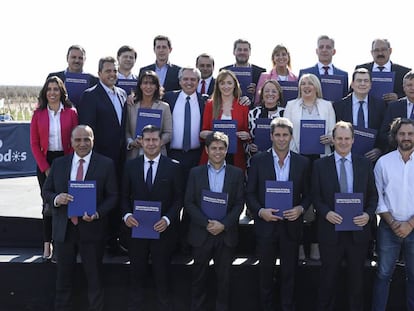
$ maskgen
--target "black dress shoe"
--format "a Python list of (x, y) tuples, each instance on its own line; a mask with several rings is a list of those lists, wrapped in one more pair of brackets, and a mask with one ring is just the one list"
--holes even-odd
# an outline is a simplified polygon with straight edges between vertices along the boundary
[(49, 257), (42, 256), (41, 258), (41, 262), (44, 263), (49, 262), (50, 261), (50, 257), (48, 256)]

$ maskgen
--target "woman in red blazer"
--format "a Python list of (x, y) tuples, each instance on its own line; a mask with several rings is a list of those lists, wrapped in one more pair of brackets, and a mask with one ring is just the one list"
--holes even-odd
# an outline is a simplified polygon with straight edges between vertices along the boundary
[[(215, 83), (214, 91), (211, 99), (207, 101), (204, 109), (202, 129), (200, 133), (200, 138), (205, 139), (210, 132), (211, 134), (213, 127), (213, 120), (237, 120), (237, 150), (235, 154), (227, 154), (226, 161), (227, 163), (232, 164), (246, 171), (246, 159), (245, 150), (243, 144), (248, 143), (251, 137), (250, 136), (248, 126), (248, 117), (249, 107), (240, 104), (241, 89), (237, 78), (231, 70), (221, 70), (216, 78)], [(209, 160), (206, 152), (204, 149), (200, 160), (200, 164), (205, 164)]]
[[(41, 192), (44, 183), (49, 172), (52, 161), (56, 158), (72, 152), (70, 137), (72, 129), (78, 125), (78, 118), (76, 110), (72, 107), (72, 103), (69, 101), (67, 91), (62, 80), (56, 76), (52, 76), (47, 79), (40, 92), (38, 106), (33, 115), (30, 128), (30, 137), (31, 149), (37, 164), (37, 176)], [(43, 236), (44, 242), (43, 257), (43, 261), (48, 260), (51, 256), (52, 222), (50, 210), (44, 201), (42, 210), (43, 218)]]

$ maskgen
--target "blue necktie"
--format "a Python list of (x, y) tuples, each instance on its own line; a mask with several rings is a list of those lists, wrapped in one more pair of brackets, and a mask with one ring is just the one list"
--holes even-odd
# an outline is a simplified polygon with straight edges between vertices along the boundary
[(147, 170), (146, 181), (147, 188), (150, 192), (151, 191), (153, 183), (152, 181), (153, 177), (152, 166), (154, 162), (154, 161), (150, 160), (152, 161), (148, 161), (150, 166), (149, 167), (148, 172)]
[(339, 176), (340, 192), (343, 193), (348, 193), (347, 178), (347, 176), (345, 168), (345, 164), (346, 158), (341, 158), (340, 161), (341, 161), (340, 166), (340, 178)]
[(359, 105), (357, 120), (357, 126), (363, 128), (365, 128), (365, 120), (364, 116), (363, 107), (364, 101), (359, 101), (360, 107)]
[(190, 150), (191, 146), (191, 117), (190, 100), (190, 96), (187, 96), (186, 99), (185, 107), (184, 126), (183, 145), (183, 150), (187, 152), (188, 151)]

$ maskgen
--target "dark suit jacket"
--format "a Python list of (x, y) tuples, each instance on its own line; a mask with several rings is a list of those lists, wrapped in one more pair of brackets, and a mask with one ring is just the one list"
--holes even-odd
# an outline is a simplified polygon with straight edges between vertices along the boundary
[[(384, 137), (380, 135), (380, 130), (383, 120), (386, 107), (384, 102), (375, 98), (368, 96), (368, 126), (370, 129), (374, 129), (378, 131), (376, 141), (374, 146), (383, 150), (386, 148), (387, 142)], [(353, 92), (339, 101), (334, 103), (333, 105), (335, 112), (336, 117), (336, 121), (340, 121), (340, 120), (348, 122), (353, 123), (352, 97)]]
[(207, 92), (208, 95), (211, 96), (214, 90), (215, 82), (215, 78), (212, 78), (209, 85)]
[[(348, 87), (349, 89), (348, 80), (348, 73), (332, 65), (333, 69), (333, 74), (335, 75), (339, 75), (344, 76), (343, 95), (344, 98), (348, 93)], [(315, 65), (315, 66), (303, 69), (300, 70), (299, 75), (299, 80), (302, 75), (306, 73), (310, 73), (316, 75), (321, 80), (321, 76), (319, 70), (318, 64)]]
[[(266, 72), (266, 69), (258, 66), (256, 65), (251, 64), (252, 72), (252, 83), (255, 83), (257, 86), (258, 80), (259, 82), (260, 75), (262, 72)], [(223, 69), (230, 70), (234, 67), (234, 64), (220, 68), (219, 72), (220, 71)]]
[(150, 192), (145, 184), (144, 167), (144, 156), (142, 155), (126, 162), (123, 177), (121, 193), (121, 201), (122, 215), (129, 213), (133, 213), (134, 200), (153, 201), (161, 201), (161, 217), (166, 216), (170, 221), (170, 226), (161, 234), (161, 238), (167, 232), (173, 229), (178, 220), (179, 212), (183, 204), (183, 191), (182, 176), (179, 164), (165, 156), (161, 155), (155, 177), (153, 186)]
[[(79, 230), (80, 240), (86, 242), (102, 240), (105, 236), (106, 224), (106, 216), (111, 209), (115, 208), (118, 198), (118, 186), (116, 180), (115, 168), (112, 160), (93, 151), (85, 178), (85, 180), (96, 180), (96, 186), (97, 204), (96, 209), (100, 218), (89, 223), (84, 221), (79, 216)], [(54, 206), (54, 199), (59, 193), (68, 193), (68, 183), (70, 177), (73, 154), (71, 154), (54, 160), (49, 174), (44, 185), (42, 193), (44, 199), (48, 202), (50, 206)], [(68, 220), (67, 204), (52, 209), (53, 215), (52, 219), (53, 223), (53, 240), (57, 242), (64, 242)]]
[[(338, 242), (338, 235), (333, 224), (326, 220), (326, 216), (329, 211), (334, 211), (334, 194), (340, 192), (338, 177), (336, 167), (334, 154), (317, 160), (314, 163), (312, 174), (312, 194), (314, 207), (316, 208), (318, 217), (318, 237), (320, 243), (335, 244)], [(362, 157), (352, 155), (353, 175), (353, 193), (363, 193), (364, 199), (364, 210), (370, 217), (370, 221), (374, 221), (377, 204), (378, 200), (378, 196), (375, 184), (372, 166), (371, 162), (367, 159)], [(368, 224), (364, 226), (362, 231), (353, 231), (353, 236), (354, 242), (369, 242), (372, 227)]]
[[(180, 89), (181, 88), (179, 84), (178, 74), (181, 68), (181, 67), (178, 66), (173, 64), (167, 64), (168, 67), (163, 87), (164, 87), (164, 92), (166, 92)], [(156, 71), (156, 67), (155, 63), (150, 65), (140, 68), (139, 75), (140, 76), (142, 72), (149, 70)]]
[(93, 87), (86, 90), (83, 94), (80, 102), (77, 108), (79, 119), (79, 124), (85, 124), (90, 126), (94, 132), (94, 150), (114, 160), (118, 176), (121, 175), (123, 166), (125, 160), (126, 146), (126, 137), (125, 130), (127, 107), (126, 101), (127, 95), (123, 89), (115, 87), (117, 93), (120, 100), (123, 104), (122, 120), (120, 125), (119, 123), (116, 112), (110, 99), (102, 85), (99, 83)]
[[(201, 165), (191, 169), (188, 180), (184, 203), (184, 207), (190, 216), (190, 224), (188, 238), (189, 244), (195, 247), (200, 247), (206, 240), (209, 234), (206, 228), (208, 224), (208, 217), (202, 212), (201, 207), (202, 189), (210, 190), (208, 175), (208, 170), (207, 165)], [(239, 217), (244, 205), (244, 176), (242, 170), (227, 163), (225, 170), (225, 177), (224, 181), (223, 192), (228, 194), (228, 203), (226, 216), (220, 222), (226, 227), (220, 235), (224, 235), (224, 243), (230, 247), (235, 247), (238, 242), (238, 231)]]
[[(411, 70), (411, 69), (391, 62), (391, 71), (396, 73), (395, 74), (394, 87), (393, 91), (398, 95), (398, 98), (404, 97), (405, 95), (403, 88), (403, 78), (405, 74)], [(361, 64), (356, 66), (355, 69), (361, 68), (365, 68), (371, 72), (372, 72), (373, 66), (374, 66), (374, 62), (370, 62), (370, 63)]]
[[(271, 237), (277, 223), (267, 222), (258, 216), (259, 210), (265, 207), (265, 194), (266, 190), (265, 183), (266, 180), (276, 180), (276, 176), (274, 168), (274, 161), (272, 151), (270, 150), (255, 155), (251, 160), (251, 165), (248, 172), (247, 192), (246, 197), (247, 206), (254, 216), (256, 236), (261, 237)], [(291, 151), (289, 174), (289, 180), (293, 182), (293, 206), (302, 205), (306, 211), (311, 204), (310, 189), (310, 162), (308, 158)], [(300, 239), (303, 219), (300, 217), (294, 221), (282, 221), (289, 236), (294, 240)]]
[(391, 102), (387, 105), (387, 109), (386, 109), (381, 127), (380, 132), (381, 135), (388, 144), (386, 145), (389, 152), (390, 147), (391, 147), (388, 142), (389, 142), (389, 136), (390, 126), (392, 122), (394, 119), (399, 117), (404, 118), (409, 118), (409, 116), (407, 116), (407, 99), (408, 98), (404, 97), (399, 99), (399, 100), (395, 102)]

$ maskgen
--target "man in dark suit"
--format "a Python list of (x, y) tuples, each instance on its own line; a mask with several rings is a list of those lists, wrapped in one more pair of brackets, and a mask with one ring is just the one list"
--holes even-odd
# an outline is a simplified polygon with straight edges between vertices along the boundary
[(314, 66), (300, 70), (299, 74), (299, 78), (306, 73), (311, 73), (315, 75), (320, 79), (325, 75), (339, 75), (344, 77), (343, 94), (344, 98), (348, 93), (348, 73), (334, 66), (332, 63), (333, 56), (336, 54), (335, 44), (334, 39), (325, 35), (321, 35), (317, 40), (317, 44), (316, 53), (318, 57), (318, 63)]
[[(312, 186), (313, 202), (317, 211), (318, 231), (321, 259), (318, 305), (317, 310), (336, 310), (335, 301), (335, 296), (337, 288), (338, 273), (343, 259), (347, 259), (347, 280), (348, 306), (347, 310), (361, 311), (365, 308), (363, 300), (364, 290), (363, 284), (365, 261), (371, 233), (369, 222), (374, 220), (378, 198), (371, 161), (365, 158), (350, 154), (354, 138), (352, 123), (341, 121), (335, 125), (333, 132), (333, 142), (335, 149), (334, 154), (314, 162), (312, 174)], [(362, 214), (354, 217), (351, 222), (362, 229), (357, 231), (336, 231), (335, 225), (340, 224), (344, 221), (345, 216), (335, 212), (335, 193), (363, 193), (363, 210)]]
[(371, 54), (373, 58), (373, 62), (357, 65), (355, 69), (361, 68), (365, 68), (372, 72), (395, 72), (394, 88), (392, 93), (384, 94), (383, 100), (387, 102), (395, 101), (404, 96), (403, 85), (403, 78), (405, 74), (411, 70), (411, 69), (397, 64), (390, 61), (390, 57), (392, 50), (390, 43), (387, 39), (375, 39), (372, 43)]
[(197, 57), (196, 62), (196, 68), (200, 69), (201, 75), (201, 79), (197, 88), (197, 92), (203, 96), (207, 98), (211, 97), (214, 89), (215, 79), (213, 76), (214, 68), (214, 58), (210, 55), (206, 53), (202, 53)]
[(161, 218), (153, 225), (153, 229), (161, 234), (159, 239), (147, 239), (131, 238), (129, 244), (129, 255), (131, 263), (131, 285), (129, 305), (128, 310), (141, 310), (144, 303), (145, 289), (145, 277), (148, 270), (148, 262), (150, 256), (152, 264), (152, 269), (156, 287), (159, 310), (172, 310), (172, 301), (169, 296), (171, 292), (168, 285), (171, 257), (177, 236), (176, 227), (178, 220), (178, 215), (183, 203), (183, 192), (181, 171), (179, 165), (173, 160), (161, 155), (161, 129), (152, 125), (147, 125), (142, 132), (142, 145), (144, 154), (126, 163), (123, 178), (121, 194), (121, 200), (123, 219), (128, 228), (138, 227), (143, 220), (134, 217), (134, 200), (161, 202)]
[[(185, 195), (184, 206), (190, 217), (188, 240), (193, 249), (193, 255), (194, 259), (192, 279), (191, 311), (206, 311), (208, 268), (210, 259), (214, 258), (217, 281), (216, 311), (231, 311), (229, 304), (230, 292), (230, 272), (235, 251), (238, 241), (238, 229), (239, 217), (244, 205), (244, 176), (241, 169), (225, 163), (228, 144), (228, 136), (221, 132), (213, 132), (207, 136), (205, 142), (209, 160), (208, 164), (195, 167), (191, 169)], [(208, 217), (202, 210), (203, 199), (202, 195), (203, 189), (217, 193), (226, 194), (227, 199), (225, 207), (221, 206), (215, 208), (226, 208), (224, 218)]]
[[(101, 267), (104, 250), (104, 242), (107, 217), (110, 211), (115, 208), (118, 197), (118, 187), (116, 181), (114, 164), (112, 160), (99, 154), (92, 150), (94, 142), (94, 135), (92, 130), (89, 126), (79, 125), (72, 132), (71, 142), (75, 153), (55, 160), (52, 165), (50, 172), (43, 188), (43, 196), (53, 209), (53, 239), (57, 246), (57, 272), (55, 306), (56, 311), (71, 310), (73, 278), (75, 274), (77, 254), (79, 251), (88, 284), (89, 310), (104, 310), (104, 296), (102, 280), (102, 271)], [(68, 203), (77, 199), (68, 193), (68, 180), (96, 180), (96, 213), (90, 216), (85, 213), (83, 217), (68, 218)]]
[[(310, 195), (310, 163), (307, 158), (289, 150), (290, 142), (292, 138), (293, 124), (286, 118), (274, 118), (271, 123), (270, 139), (272, 140), (272, 148), (268, 151), (260, 153), (253, 157), (249, 170), (247, 188), (247, 205), (254, 218), (258, 257), (260, 261), (259, 265), (260, 277), (260, 303), (263, 311), (271, 311), (275, 310), (273, 291), (273, 281), (274, 267), (277, 254), (280, 253), (281, 269), (280, 292), (281, 311), (295, 310), (295, 299), (294, 295), (295, 281), (298, 259), (298, 249), (302, 233), (303, 220), (302, 213), (309, 208), (311, 202)], [(283, 218), (274, 214), (279, 210), (265, 207), (266, 180), (293, 181), (293, 198), (292, 207), (283, 213)]]
[(381, 135), (386, 138), (388, 144), (387, 146), (387, 150), (394, 149), (397, 147), (389, 144), (389, 136), (391, 124), (395, 119), (400, 117), (403, 118), (414, 119), (414, 71), (410, 71), (405, 74), (403, 81), (403, 89), (406, 96), (401, 98), (397, 101), (389, 104), (385, 112), (383, 122), (381, 128)]
[[(169, 104), (171, 111), (173, 123), (173, 129), (172, 138), (167, 150), (169, 157), (180, 162), (182, 170), (184, 188), (186, 187), (188, 176), (191, 169), (199, 164), (201, 153), (202, 144), (200, 142), (199, 133), (200, 133), (205, 102), (205, 100), (196, 90), (201, 77), (200, 71), (194, 67), (182, 67), (179, 72), (179, 81), (181, 90), (167, 92), (162, 99)], [(183, 210), (180, 226), (180, 249), (184, 254), (189, 255), (190, 250), (186, 240), (189, 222), (187, 212)], [(184, 146), (184, 134), (187, 123), (185, 116), (185, 109), (187, 97), (189, 98), (191, 118), (190, 122), (190, 146), (188, 150)]]
[[(80, 102), (77, 108), (79, 119), (79, 123), (89, 125), (93, 130), (95, 134), (95, 138), (94, 151), (102, 154), (112, 159), (115, 165), (118, 183), (119, 185), (125, 160), (126, 148), (125, 121), (126, 123), (126, 100), (127, 96), (124, 90), (115, 86), (117, 79), (117, 70), (115, 57), (104, 57), (99, 60), (99, 82), (93, 87), (86, 90), (83, 94)], [(109, 242), (108, 240), (109, 251), (114, 254), (121, 252), (118, 243), (119, 233), (121, 222), (120, 208), (112, 210), (109, 220)]]
[[(242, 96), (248, 96), (251, 101), (253, 101), (256, 91), (256, 87), (260, 77), (260, 74), (266, 71), (266, 69), (253, 64), (249, 64), (249, 60), (251, 53), (251, 45), (249, 41), (243, 39), (239, 39), (234, 42), (233, 49), (233, 54), (235, 57), (236, 63), (231, 65), (226, 66), (220, 69), (220, 70), (224, 69), (231, 70), (239, 67), (251, 70), (251, 82), (246, 89), (242, 89)], [(236, 76), (238, 76), (237, 73), (236, 71)]]
[(160, 80), (160, 82), (163, 87), (165, 92), (176, 90), (180, 89), (178, 74), (180, 67), (169, 62), (169, 55), (172, 50), (172, 46), (170, 38), (162, 35), (159, 35), (154, 38), (153, 42), (153, 46), (154, 52), (156, 56), (156, 60), (154, 64), (148, 65), (140, 68), (139, 74), (140, 76), (142, 72), (150, 70), (156, 72)]
[[(86, 52), (84, 48), (79, 45), (73, 45), (68, 48), (67, 55), (67, 60), (68, 66), (65, 70), (57, 72), (49, 73), (48, 78), (52, 76), (57, 76), (64, 82), (66, 81), (66, 77), (67, 73), (84, 73), (83, 70), (84, 63), (86, 59)], [(91, 74), (86, 74), (89, 81), (87, 87), (92, 87), (98, 83), (98, 78)], [(75, 106), (79, 103), (80, 95), (76, 94), (70, 94), (70, 88), (68, 92), (69, 99), (73, 102)]]
[(351, 86), (354, 91), (341, 100), (333, 104), (337, 121), (344, 121), (352, 123), (354, 126), (362, 128), (368, 128), (377, 130), (377, 136), (374, 144), (374, 148), (364, 155), (374, 163), (386, 148), (387, 143), (386, 138), (380, 136), (380, 129), (383, 121), (385, 109), (385, 102), (368, 95), (371, 88), (372, 82), (371, 74), (366, 68), (361, 68), (355, 70), (352, 76)]

